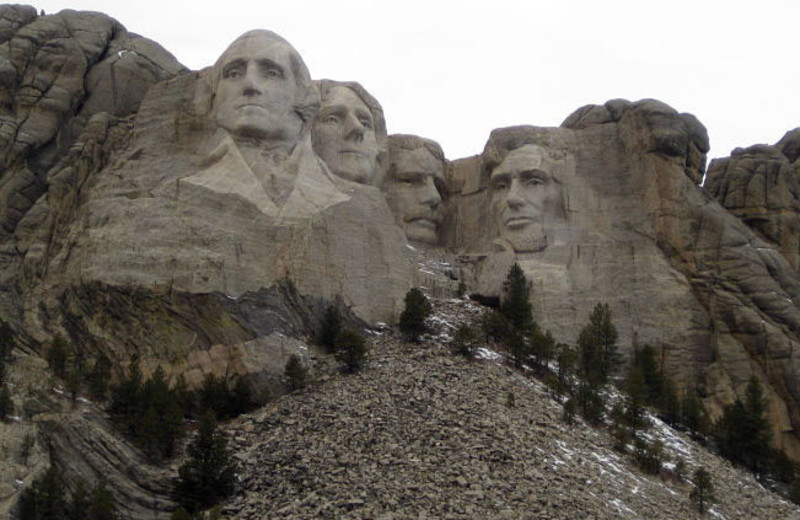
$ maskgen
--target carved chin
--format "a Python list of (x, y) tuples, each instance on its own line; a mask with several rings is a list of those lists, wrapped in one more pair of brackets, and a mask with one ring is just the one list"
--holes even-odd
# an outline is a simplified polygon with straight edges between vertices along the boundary
[(508, 230), (504, 233), (504, 237), (511, 245), (516, 253), (528, 253), (542, 251), (548, 246), (547, 238), (541, 226), (527, 226), (525, 229), (516, 231)]
[(338, 155), (333, 166), (329, 165), (333, 173), (342, 178), (359, 183), (367, 183), (371, 181), (376, 170), (375, 163), (369, 157), (352, 153)]
[(407, 240), (430, 245), (438, 245), (438, 234), (436, 226), (428, 221), (423, 222), (411, 222), (407, 224), (405, 229)]

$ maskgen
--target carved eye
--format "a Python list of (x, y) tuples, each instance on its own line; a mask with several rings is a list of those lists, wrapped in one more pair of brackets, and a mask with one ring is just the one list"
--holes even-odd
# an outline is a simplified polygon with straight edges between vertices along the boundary
[(267, 68), (264, 73), (265, 77), (272, 78), (283, 78), (283, 72), (280, 70), (273, 67), (269, 68)]
[(362, 117), (358, 119), (360, 120), (359, 121), (364, 128), (371, 129), (373, 128), (373, 124), (371, 119), (367, 117)]
[(234, 79), (239, 78), (243, 76), (243, 71), (239, 68), (232, 68), (227, 70), (226, 70), (222, 76), (226, 79)]
[(341, 122), (340, 121), (339, 117), (333, 114), (329, 114), (323, 118), (323, 122), (327, 124), (338, 124)]
[(541, 178), (537, 177), (530, 177), (524, 181), (525, 185), (530, 186), (536, 186), (544, 184), (544, 182)]
[(497, 180), (493, 182), (492, 183), (492, 188), (496, 191), (502, 191), (508, 189), (509, 185), (509, 184), (508, 180), (503, 179), (501, 180)]

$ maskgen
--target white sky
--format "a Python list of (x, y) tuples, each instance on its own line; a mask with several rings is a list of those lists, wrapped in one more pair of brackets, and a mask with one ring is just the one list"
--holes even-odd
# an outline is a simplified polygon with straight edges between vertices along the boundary
[(382, 103), (390, 133), (411, 133), (438, 140), (450, 160), (481, 152), (491, 129), (519, 124), (557, 126), (574, 110), (586, 104), (601, 104), (612, 98), (655, 98), (696, 116), (708, 128), (712, 149), (708, 158), (728, 155), (734, 147), (776, 142), (785, 132), (800, 125), (800, 1), (796, 0), (650, 0), (453, 0), (265, 0), (261, 1), (43, 0), (33, 4), (51, 14), (65, 8), (102, 11), (117, 19), (130, 30), (157, 41), (192, 70), (211, 65), (233, 39), (250, 28), (271, 29), (290, 41), (302, 55), (315, 79), (358, 80)]

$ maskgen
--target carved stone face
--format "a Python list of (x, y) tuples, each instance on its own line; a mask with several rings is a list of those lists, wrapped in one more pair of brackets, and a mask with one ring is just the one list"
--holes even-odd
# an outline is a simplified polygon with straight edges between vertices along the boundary
[(345, 86), (337, 86), (330, 89), (322, 100), (320, 110), (313, 129), (313, 148), (334, 174), (352, 181), (367, 184), (375, 177), (377, 170), (378, 145), (375, 132), (375, 124), (370, 110), (353, 90)]
[(441, 197), (437, 185), (444, 182), (444, 164), (423, 147), (412, 150), (396, 150), (393, 154), (389, 176), (382, 186), (389, 205), (395, 215), (397, 222), (404, 230), (409, 240), (434, 245), (438, 243), (438, 233), (442, 218), (440, 209)]
[(535, 145), (526, 145), (510, 152), (500, 164), (491, 172), (490, 183), (492, 194), (492, 211), (498, 230), (499, 236), (507, 240), (517, 252), (533, 252), (542, 250), (547, 247), (547, 239), (544, 226), (548, 212), (555, 213), (560, 197), (560, 185), (553, 179), (551, 163), (543, 149)]
[(242, 137), (265, 143), (273, 142), (277, 144), (297, 141), (302, 127), (302, 121), (293, 108), (298, 88), (291, 64), (291, 59), (295, 51), (285, 42), (271, 38), (268, 34), (256, 32), (245, 34), (229, 46), (215, 66), (218, 76), (213, 109), (216, 123), (236, 137)]

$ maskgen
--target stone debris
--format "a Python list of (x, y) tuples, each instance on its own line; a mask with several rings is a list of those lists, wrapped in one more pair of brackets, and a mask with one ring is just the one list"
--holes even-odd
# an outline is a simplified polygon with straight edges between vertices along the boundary
[[(467, 360), (453, 355), (435, 332), (416, 345), (402, 342), (395, 333), (373, 338), (370, 362), (366, 370), (353, 376), (338, 375), (304, 393), (287, 396), (252, 414), (243, 416), (225, 426), (240, 467), (240, 492), (223, 505), (223, 516), (244, 519), (279, 518), (377, 518), (406, 519), (431, 518), (565, 518), (692, 518), (688, 497), (692, 485), (675, 477), (646, 476), (637, 470), (629, 458), (613, 450), (610, 434), (581, 423), (570, 427), (561, 421), (561, 405), (544, 385), (515, 371), (497, 360)], [(685, 436), (658, 423), (651, 434), (664, 440), (668, 456), (685, 458), (689, 474), (701, 464), (712, 473), (720, 503), (713, 509), (721, 519), (798, 518), (800, 510), (766, 490), (754, 478), (704, 450)], [(483, 311), (472, 303), (453, 299), (436, 301), (436, 323), (454, 325)], [(515, 408), (507, 407), (507, 394), (515, 394)]]

